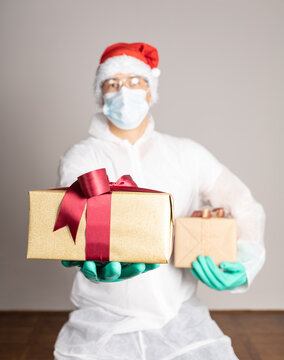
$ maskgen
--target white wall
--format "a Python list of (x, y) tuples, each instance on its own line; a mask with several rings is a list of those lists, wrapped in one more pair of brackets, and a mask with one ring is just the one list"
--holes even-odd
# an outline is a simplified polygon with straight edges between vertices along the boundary
[(93, 79), (100, 56), (107, 45), (117, 42), (147, 42), (157, 47), (160, 54), (161, 79), (160, 84), (160, 100), (153, 110), (158, 130), (178, 136), (188, 136), (204, 145), (249, 186), (255, 198), (264, 206), (267, 216), (266, 236), (267, 260), (264, 268), (247, 294), (235, 295), (212, 291), (201, 284), (199, 291), (201, 298), (213, 309), (283, 309), (284, 301), (282, 261), (284, 249), (283, 232), (283, 145), (280, 140), (283, 136), (283, 34), (284, 1), (227, 1), (133, 1), (25, 0), (2, 0), (0, 6), (1, 88), (1, 127), (0, 138), (1, 176), (1, 198), (0, 309), (71, 309), (68, 297), (75, 269), (64, 269), (58, 261), (26, 260), (28, 208), (28, 190), (54, 188), (59, 157), (68, 147), (86, 137), (90, 120), (96, 109), (92, 92)]

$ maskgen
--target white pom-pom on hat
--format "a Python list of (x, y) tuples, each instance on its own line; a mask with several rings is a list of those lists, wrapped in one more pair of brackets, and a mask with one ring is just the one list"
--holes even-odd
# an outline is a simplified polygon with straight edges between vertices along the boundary
[(153, 76), (158, 78), (159, 77), (161, 72), (159, 68), (153, 68), (151, 71)]

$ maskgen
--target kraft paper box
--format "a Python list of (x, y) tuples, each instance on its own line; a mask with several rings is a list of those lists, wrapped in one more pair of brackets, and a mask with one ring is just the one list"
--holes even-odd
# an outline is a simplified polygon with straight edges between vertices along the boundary
[(207, 218), (199, 217), (182, 217), (176, 219), (175, 224), (174, 262), (175, 267), (190, 268), (193, 261), (197, 259), (198, 255), (211, 256), (217, 265), (224, 261), (234, 262), (237, 261), (237, 228), (236, 219), (227, 217), (211, 217)]
[[(157, 192), (138, 192), (137, 191), (112, 191), (111, 198), (109, 241), (109, 261), (156, 263), (168, 263), (172, 251), (173, 221), (173, 202), (170, 194)], [(53, 190), (29, 191), (29, 222), (27, 258), (40, 259), (86, 260), (86, 214), (87, 204), (85, 207), (79, 225), (75, 244), (68, 226), (53, 231), (62, 199), (67, 190)]]

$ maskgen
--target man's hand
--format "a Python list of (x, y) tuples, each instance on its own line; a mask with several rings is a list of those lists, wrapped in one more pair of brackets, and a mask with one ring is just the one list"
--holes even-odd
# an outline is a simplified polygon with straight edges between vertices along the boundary
[(198, 256), (198, 261), (193, 261), (191, 271), (194, 276), (208, 286), (216, 290), (232, 290), (246, 283), (247, 279), (245, 267), (241, 263), (235, 262), (222, 262), (219, 268), (214, 262), (213, 259), (209, 256), (205, 258), (202, 254)]
[(70, 261), (62, 260), (61, 262), (64, 267), (80, 266), (80, 270), (84, 275), (85, 277), (92, 281), (115, 282), (125, 280), (154, 269), (159, 267), (159, 264), (132, 263), (120, 262), (110, 262), (104, 263), (97, 261)]

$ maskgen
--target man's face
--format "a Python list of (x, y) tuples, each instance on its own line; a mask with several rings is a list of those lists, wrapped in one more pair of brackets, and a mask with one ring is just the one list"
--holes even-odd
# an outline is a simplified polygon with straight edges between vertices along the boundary
[[(150, 104), (152, 100), (151, 95), (149, 90), (148, 92), (149, 86), (147, 80), (140, 76), (136, 75), (132, 73), (122, 74), (119, 73), (114, 75), (111, 79), (105, 80), (103, 84), (102, 85), (102, 95), (103, 95), (110, 92), (115, 92), (120, 90), (121, 86), (126, 86), (131, 89), (142, 89), (146, 91), (148, 91), (147, 92), (146, 97), (146, 101)], [(104, 105), (104, 101), (102, 98), (102, 106)]]

